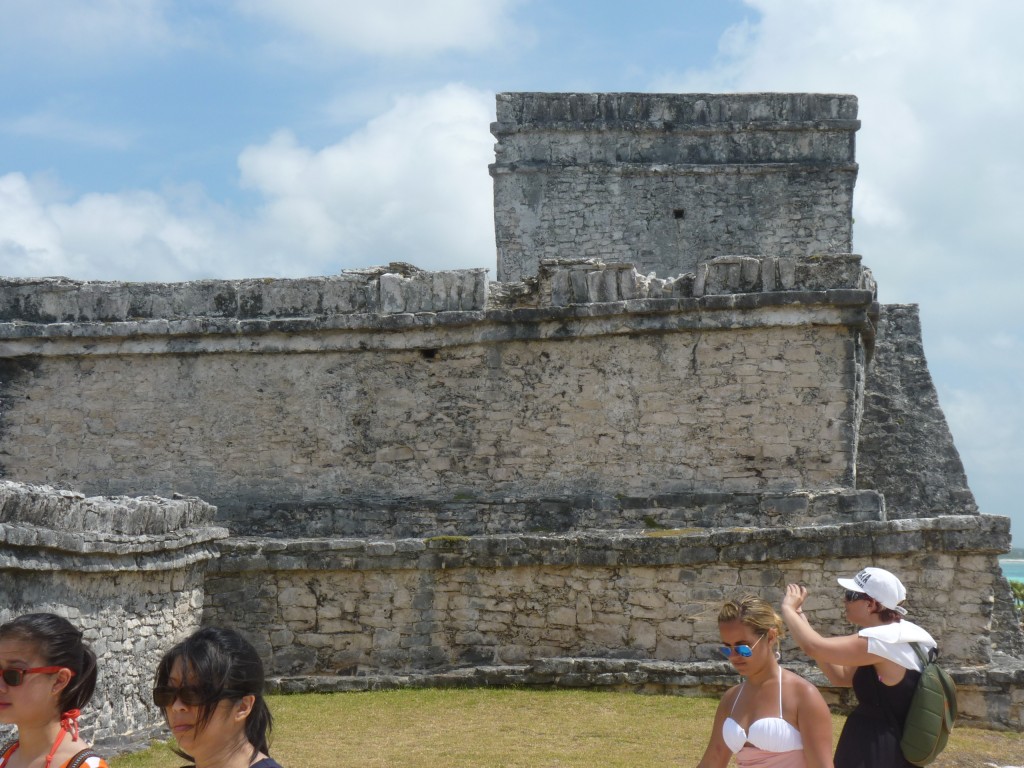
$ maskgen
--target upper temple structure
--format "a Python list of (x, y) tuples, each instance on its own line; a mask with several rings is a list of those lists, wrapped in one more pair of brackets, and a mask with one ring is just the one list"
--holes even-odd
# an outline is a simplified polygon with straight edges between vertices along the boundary
[[(958, 683), (964, 720), (1018, 730), (1024, 714), (1024, 636), (996, 556), (1009, 548), (1009, 520), (979, 513), (927, 370), (916, 305), (879, 305), (874, 281), (851, 243), (858, 100), (832, 94), (506, 94), (497, 96), (494, 177), (497, 282), (486, 278), (493, 256), (481, 253), (481, 269), (431, 272), (403, 263), (300, 279), (209, 280), (172, 284), (86, 282), (54, 277), (0, 280), (0, 619), (31, 610), (57, 610), (75, 618), (102, 657), (101, 706), (84, 725), (102, 743), (125, 747), (151, 736), (160, 719), (146, 699), (159, 653), (200, 624), (235, 625), (261, 649), (276, 690), (349, 690), (404, 685), (503, 684), (717, 692), (732, 681), (729, 664), (716, 659), (717, 609), (723, 600), (753, 591), (778, 604), (787, 582), (803, 582), (813, 595), (804, 609), (825, 633), (845, 631), (838, 578), (871, 564), (895, 571), (908, 587), (910, 618), (929, 628)], [(784, 661), (815, 676), (792, 643)], [(846, 693), (827, 688), (829, 700), (842, 706)]]
[(663, 276), (696, 272), (701, 264), (722, 255), (798, 258), (816, 254), (852, 252), (852, 201), (857, 169), (854, 159), (854, 135), (859, 126), (856, 97), (819, 94), (732, 94), (728, 95), (572, 94), (499, 94), (493, 132), (499, 141), (493, 166), (499, 281), (516, 281), (536, 274), (542, 260), (586, 257), (630, 263), (643, 273), (651, 271)]

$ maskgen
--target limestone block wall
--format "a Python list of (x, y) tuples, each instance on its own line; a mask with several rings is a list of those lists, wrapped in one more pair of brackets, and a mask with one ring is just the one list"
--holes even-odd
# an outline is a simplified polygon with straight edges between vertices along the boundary
[(544, 259), (591, 257), (632, 263), (663, 276), (694, 271), (701, 261), (723, 254), (762, 256), (803, 256), (818, 252), (850, 252), (852, 199), (857, 167), (854, 161), (854, 135), (859, 126), (856, 97), (828, 94), (621, 94), (499, 93), (492, 132), (498, 140), (493, 173), (499, 281), (516, 281), (535, 274)]
[[(698, 491), (777, 493), (853, 488), (860, 390), (874, 293), (861, 285), (861, 270), (838, 269), (833, 284), (806, 289), (790, 270), (783, 286), (776, 265), (736, 278), (751, 281), (745, 294), (724, 293), (734, 263), (728, 260), (702, 282), (706, 293), (675, 298), (623, 298), (595, 304), (543, 305), (470, 311), (320, 314), (320, 298), (297, 317), (246, 317), (239, 302), (215, 317), (199, 316), (218, 301), (180, 307), (166, 317), (133, 317), (142, 303), (134, 286), (12, 282), (0, 304), (7, 307), (9, 322), (0, 323), (0, 472), (23, 481), (71, 486), (92, 494), (189, 494), (216, 504), (221, 517), (244, 530), (249, 508), (314, 506), (321, 509), (360, 510), (407, 499), (493, 503), (506, 499), (643, 496)], [(253, 284), (221, 286), (217, 295), (239, 295)], [(305, 282), (292, 292), (272, 283), (271, 295), (300, 294)], [(250, 296), (247, 306), (269, 305)], [(189, 295), (183, 286), (167, 292)]]
[[(727, 598), (754, 591), (777, 604), (788, 581), (804, 582), (812, 593), (806, 608), (816, 627), (829, 634), (846, 633), (841, 591), (834, 579), (854, 573), (868, 563), (897, 571), (908, 587), (911, 618), (927, 627), (941, 643), (944, 658), (950, 665), (971, 666), (991, 663), (993, 626), (1002, 620), (994, 610), (1000, 577), (995, 557), (1009, 543), (1006, 518), (968, 516), (795, 528), (625, 532), (581, 532), (560, 536), (512, 535), (385, 540), (325, 539), (314, 541), (237, 538), (226, 542), (221, 559), (211, 566), (204, 622), (241, 625), (261, 647), (277, 675), (337, 675), (398, 674), (464, 666), (515, 665), (550, 657), (606, 657), (691, 662), (717, 658), (717, 610)], [(791, 642), (783, 646), (788, 661), (801, 658)]]
[(86, 737), (111, 750), (143, 743), (160, 730), (162, 721), (151, 700), (153, 674), (162, 652), (198, 626), (204, 603), (206, 563), (216, 555), (216, 542), (228, 535), (226, 530), (211, 525), (214, 509), (198, 499), (114, 498), (86, 498), (83, 494), (0, 480), (0, 623), (27, 612), (52, 612), (66, 617), (81, 630), (99, 659), (99, 677), (93, 701), (83, 712), (82, 724)]

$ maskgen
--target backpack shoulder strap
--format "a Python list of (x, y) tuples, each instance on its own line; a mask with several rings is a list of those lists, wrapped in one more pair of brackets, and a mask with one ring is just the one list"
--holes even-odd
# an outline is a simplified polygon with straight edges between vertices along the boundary
[(921, 672), (930, 662), (934, 661), (934, 655), (935, 651), (930, 651), (926, 654), (922, 649), (919, 643), (915, 642), (908, 643), (915, 652), (921, 664)]
[[(70, 761), (66, 764), (65, 768), (80, 768), (85, 761), (91, 757), (102, 757), (90, 747), (82, 750), (72, 757)], [(8, 755), (18, 743), (18, 738), (15, 736), (7, 739), (0, 744), (0, 765), (3, 765)]]
[(5, 739), (0, 745), (0, 766), (4, 765), (9, 755), (18, 744), (19, 742), (17, 735), (12, 735)]
[(91, 748), (86, 748), (74, 755), (64, 768), (80, 768), (87, 759), (91, 757), (100, 757), (100, 755)]

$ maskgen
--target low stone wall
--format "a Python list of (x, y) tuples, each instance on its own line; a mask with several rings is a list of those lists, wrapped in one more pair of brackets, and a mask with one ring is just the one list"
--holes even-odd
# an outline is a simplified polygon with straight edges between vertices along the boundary
[(911, 617), (928, 628), (941, 643), (944, 658), (962, 666), (990, 663), (992, 626), (1008, 619), (994, 611), (1000, 574), (996, 557), (1009, 543), (1007, 518), (969, 516), (797, 528), (666, 531), (654, 533), (578, 533), (558, 536), (516, 535), (387, 540), (280, 540), (233, 538), (222, 544), (222, 557), (211, 565), (207, 583), (209, 602), (202, 621), (242, 626), (271, 662), (272, 673), (316, 675), (399, 673), (466, 666), (519, 664), (546, 657), (597, 656), (680, 661), (714, 659), (717, 645), (717, 611), (724, 599), (752, 591), (778, 604), (786, 582), (803, 582), (812, 591), (806, 609), (813, 623), (830, 635), (847, 632), (837, 576), (848, 576), (869, 563), (897, 571), (909, 587)]
[(487, 305), (488, 285), (485, 269), (427, 272), (402, 262), (385, 267), (346, 271), (340, 275), (291, 279), (206, 280), (181, 283), (82, 282), (59, 278), (3, 278), (0, 287), (0, 323), (10, 321), (38, 324), (133, 322), (144, 319), (184, 320), (202, 318), (287, 318), (318, 315), (379, 314), (483, 310)]
[(162, 652), (197, 627), (204, 603), (206, 563), (217, 554), (216, 543), (228, 533), (210, 524), (215, 510), (198, 499), (116, 498), (87, 498), (82, 494), (0, 480), (0, 623), (27, 612), (52, 612), (66, 617), (81, 630), (99, 659), (99, 678), (93, 700), (83, 711), (82, 724), (85, 736), (105, 749), (120, 750), (141, 744), (160, 731), (163, 722), (151, 699), (153, 675)]

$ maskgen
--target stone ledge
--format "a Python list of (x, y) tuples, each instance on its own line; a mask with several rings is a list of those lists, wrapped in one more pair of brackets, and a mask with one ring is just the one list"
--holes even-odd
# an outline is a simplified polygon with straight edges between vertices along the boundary
[(206, 280), (178, 283), (142, 283), (77, 281), (61, 277), (0, 279), (0, 321), (44, 324), (61, 323), (137, 321), (147, 319), (223, 318), (268, 319), (360, 313), (380, 314), (483, 310), (487, 303), (488, 285), (485, 268), (428, 272), (404, 263), (394, 263), (385, 267), (346, 271), (339, 275), (291, 279)]
[[(148, 334), (292, 332), (330, 328), (371, 328), (375, 330), (399, 330), (426, 324), (443, 316), (445, 323), (541, 319), (537, 312), (572, 305), (606, 304), (651, 299), (699, 299), (707, 295), (748, 294), (725, 306), (751, 308), (776, 305), (778, 300), (748, 296), (752, 294), (786, 292), (791, 294), (783, 303), (834, 303), (841, 306), (864, 299), (828, 293), (837, 290), (875, 290), (874, 283), (857, 254), (829, 253), (793, 258), (738, 255), (719, 256), (704, 263), (698, 273), (665, 278), (639, 274), (633, 264), (586, 259), (542, 262), (541, 281), (496, 289), (496, 303), (490, 304), (486, 270), (427, 272), (406, 264), (343, 273), (339, 276), (268, 280), (210, 280), (168, 284), (76, 281), (64, 278), (0, 279), (0, 337), (114, 335)], [(681, 311), (723, 306), (717, 302), (655, 307), (655, 311)], [(520, 315), (495, 315), (501, 304)], [(627, 311), (643, 311), (639, 305)]]
[(825, 291), (711, 295), (698, 298), (639, 299), (551, 308), (524, 308), (466, 312), (377, 315), (366, 314), (278, 319), (197, 318), (176, 320), (62, 323), (0, 322), (0, 357), (160, 354), (243, 353), (286, 353), (383, 350), (435, 350), (470, 344), (673, 332), (806, 326), (839, 326), (869, 331), (873, 300), (872, 291), (838, 289)]
[(178, 497), (171, 499), (153, 496), (133, 497), (122, 496), (88, 497), (79, 492), (42, 485), (33, 485), (0, 479), (0, 523), (16, 523), (20, 526), (37, 526), (71, 534), (88, 533), (132, 537), (167, 534), (187, 528), (210, 525), (216, 513), (215, 507), (196, 497)]
[[(164, 546), (146, 550), (134, 550), (128, 547), (120, 548), (110, 547), (81, 553), (62, 551), (40, 546), (26, 547), (10, 546), (0, 539), (0, 569), (43, 572), (97, 573), (170, 571), (213, 560), (219, 556), (219, 550), (212, 540), (202, 541), (175, 548)], [(221, 531), (226, 535), (225, 529), (214, 529)], [(0, 528), (0, 533), (7, 533)]]
[(998, 554), (1009, 549), (1009, 518), (986, 516), (953, 516), (804, 527), (662, 531), (651, 533), (609, 531), (548, 535), (513, 534), (482, 536), (441, 536), (423, 539), (308, 538), (304, 539), (230, 538), (221, 542), (221, 557), (210, 565), (210, 573), (316, 570), (434, 570), (458, 568), (507, 568), (536, 565), (613, 567), (775, 562), (831, 557), (881, 557), (914, 551)]
[(727, 661), (684, 662), (606, 658), (555, 657), (540, 659), (517, 665), (486, 665), (427, 672), (412, 672), (401, 674), (382, 674), (368, 671), (364, 674), (345, 676), (312, 675), (304, 676), (283, 676), (267, 678), (268, 693), (319, 693), (357, 691), (372, 691), (427, 687), (450, 688), (470, 687), (601, 688), (616, 690), (642, 690), (650, 686), (674, 687), (691, 691), (691, 695), (719, 695), (740, 679)]
[[(401, 331), (419, 327), (465, 325), (483, 322), (502, 323), (526, 323), (547, 320), (596, 317), (624, 314), (674, 314), (726, 309), (748, 310), (781, 307), (820, 306), (851, 307), (869, 306), (874, 300), (872, 290), (852, 286), (815, 290), (791, 290), (772, 292), (732, 292), (694, 297), (675, 295), (627, 298), (620, 293), (603, 300), (592, 300), (589, 294), (578, 299), (573, 297), (556, 306), (503, 308), (475, 311), (323, 314), (282, 317), (245, 318), (215, 316), (132, 318), (111, 316), (97, 321), (81, 316), (73, 320), (46, 320), (39, 322), (9, 316), (0, 326), (0, 338), (139, 336), (221, 334), (289, 333), (336, 330)], [(589, 271), (598, 273), (605, 265), (594, 265)]]
[(362, 537), (410, 538), (414, 537), (488, 535), (523, 533), (564, 533), (591, 530), (648, 531), (694, 528), (800, 526), (886, 520), (883, 498), (872, 490), (825, 489), (784, 493), (676, 492), (641, 496), (509, 497), (407, 498), (385, 499), (362, 496), (320, 501), (254, 504), (228, 512), (227, 524), (236, 536)]
[(31, 525), (0, 523), (0, 543), (10, 547), (44, 549), (73, 554), (91, 555), (98, 554), (135, 555), (189, 548), (199, 544), (210, 543), (229, 537), (227, 528), (212, 526), (182, 529), (164, 535), (130, 534), (126, 535), (87, 531), (67, 531)]
[(843, 94), (765, 92), (761, 93), (726, 94), (706, 93), (670, 94), (654, 93), (504, 92), (496, 95), (496, 126), (498, 130), (516, 130), (521, 126), (544, 127), (561, 124), (581, 125), (601, 124), (647, 125), (660, 130), (675, 130), (688, 127), (728, 126), (731, 132), (742, 126), (759, 126), (834, 123), (854, 129), (859, 126), (857, 96)]
[(176, 568), (217, 557), (215, 543), (229, 536), (227, 529), (212, 524), (217, 508), (195, 497), (168, 499), (156, 497), (87, 497), (80, 493), (41, 485), (31, 485), (0, 480), (0, 568), (14, 568), (32, 571), (72, 571), (95, 572)]
[[(550, 175), (553, 171), (562, 174), (617, 176), (627, 179), (635, 177), (702, 177), (713, 178), (727, 175), (739, 177), (761, 177), (802, 175), (812, 177), (831, 178), (843, 173), (852, 183), (858, 172), (858, 164), (844, 160), (826, 164), (816, 159), (798, 160), (783, 160), (768, 162), (751, 162), (738, 155), (731, 155), (717, 161), (702, 154), (668, 159), (663, 152), (642, 162), (624, 162), (614, 159), (593, 159), (565, 158), (558, 161), (522, 159), (501, 161), (488, 165), (489, 174), (496, 179), (506, 176)], [(665, 148), (678, 154), (678, 144), (672, 143)], [(570, 125), (563, 130), (575, 130)]]

